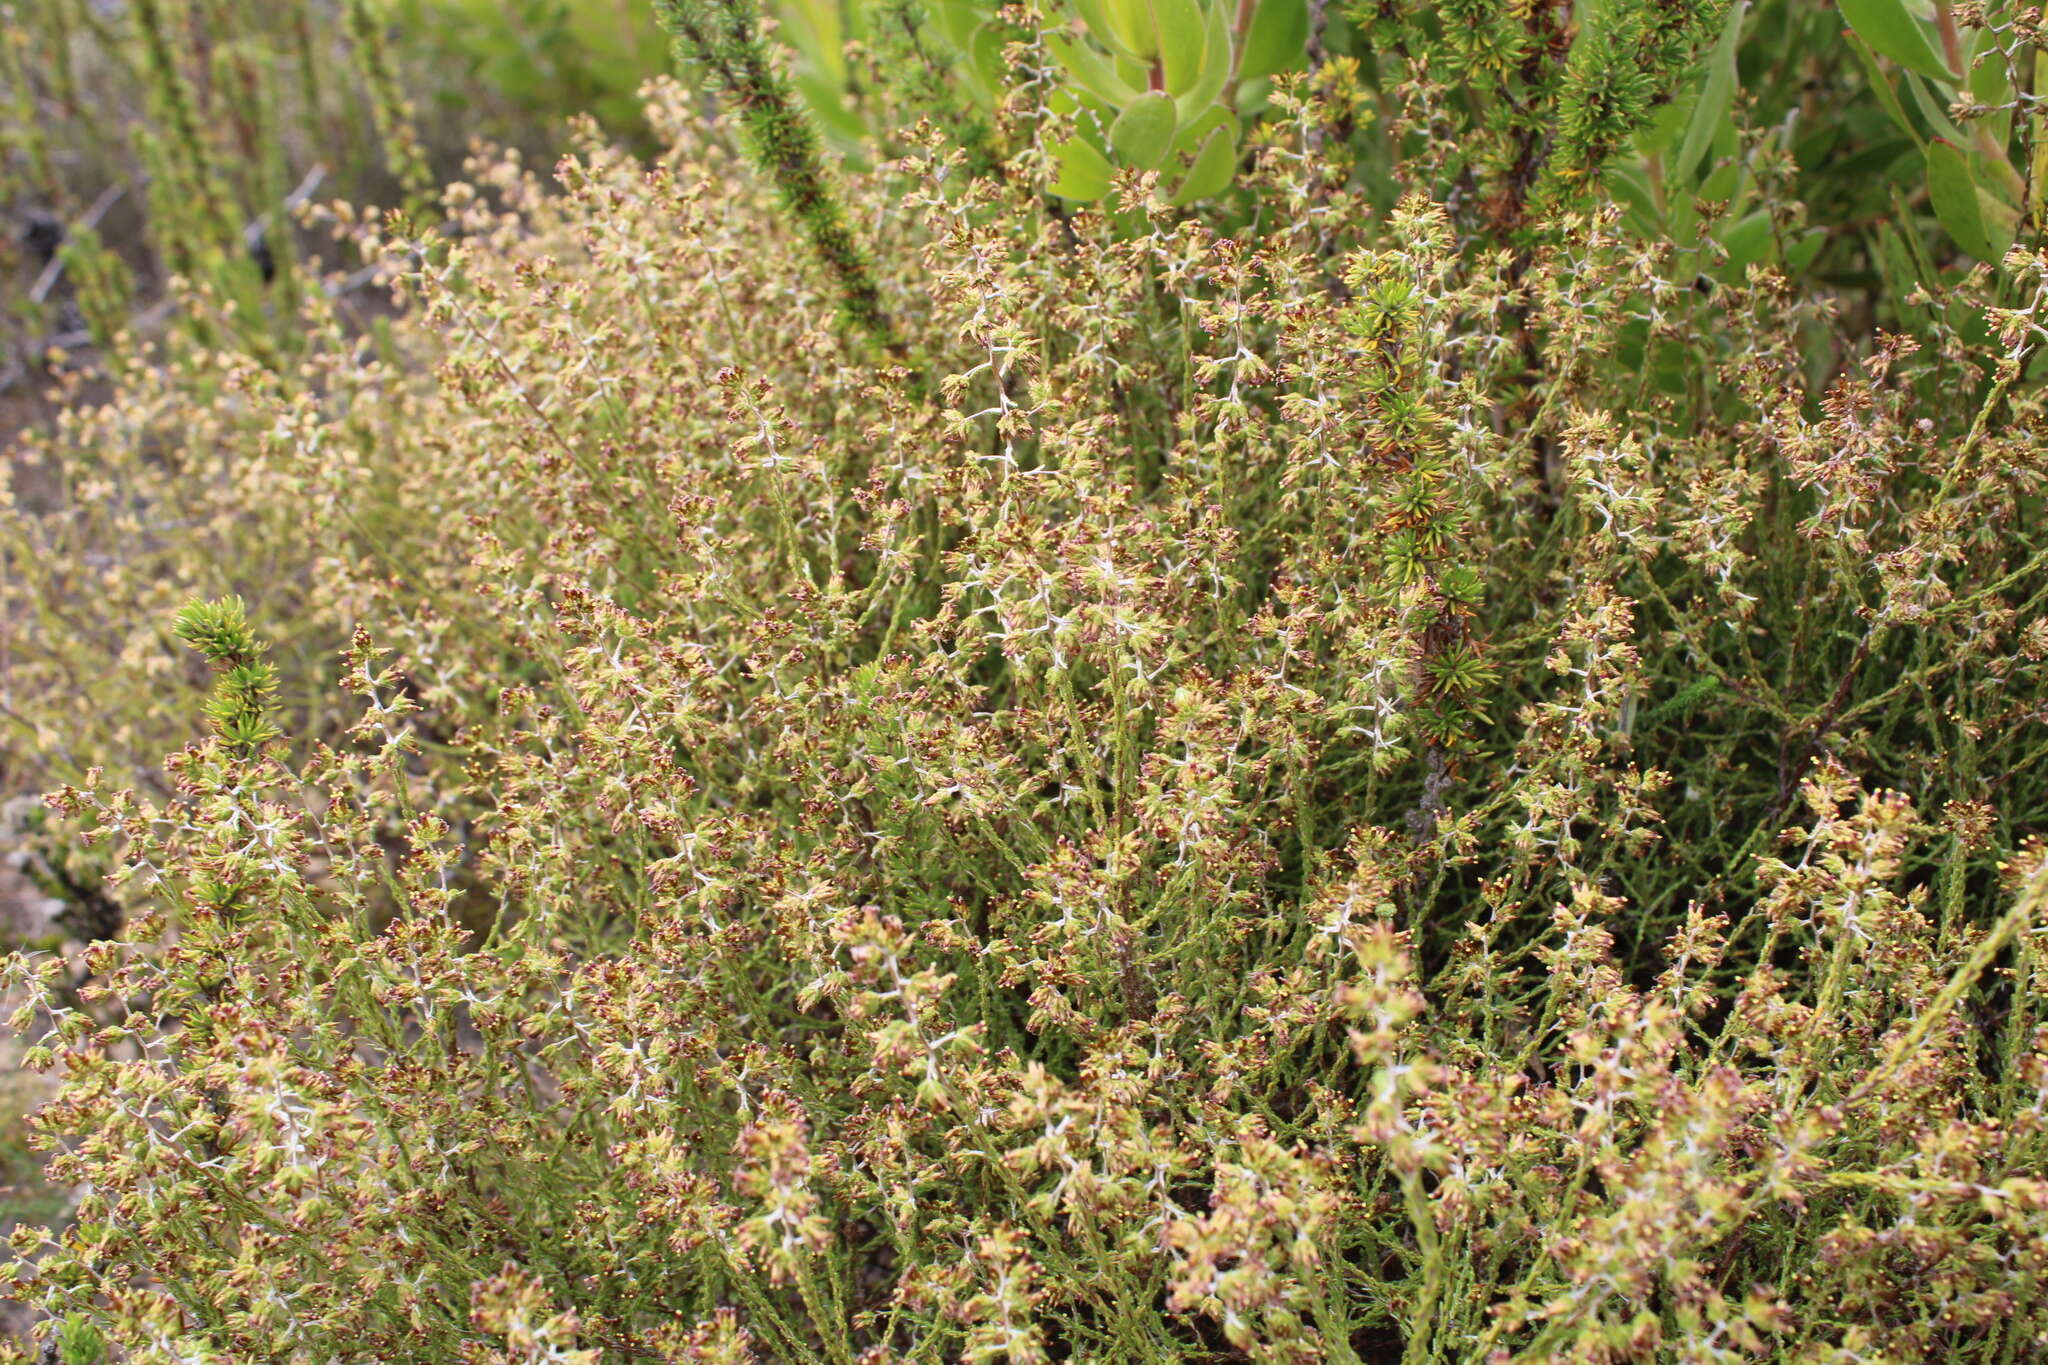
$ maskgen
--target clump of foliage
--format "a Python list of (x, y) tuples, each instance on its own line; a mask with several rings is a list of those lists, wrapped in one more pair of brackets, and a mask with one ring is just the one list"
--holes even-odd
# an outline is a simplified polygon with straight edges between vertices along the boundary
[[(646, 138), (636, 89), (660, 68), (652, 17), (639, 5), (606, 9), (547, 0), (481, 5), (462, 0), (38, 0), (0, 7), (0, 343), (0, 392), (40, 385), (44, 369), (64, 370), (85, 346), (107, 348), (130, 324), (154, 330), (185, 287), (203, 287), (237, 303), (235, 348), (274, 363), (291, 351), (304, 256), (318, 247), (295, 232), (292, 210), (321, 187), (372, 203), (423, 205), (437, 174), (453, 175), (471, 138), (483, 134), (553, 148), (568, 117), (597, 114), (621, 136)], [(151, 307), (134, 318), (138, 295)]]
[[(4, 1275), (87, 1349), (131, 1360), (856, 1362), (2027, 1361), (2048, 1347), (2048, 584), (2040, 355), (2048, 251), (2029, 212), (1986, 260), (1932, 187), (1871, 224), (1813, 218), (1814, 181), (1743, 68), (1808, 58), (1755, 46), (1807, 21), (1787, 5), (1636, 3), (1305, 7), (1273, 68), (1231, 95), (1228, 175), (1185, 194), (1205, 155), (1156, 143), (1170, 58), (1113, 5), (877, 4), (834, 68), (851, 78), (899, 41), (923, 58), (899, 83), (858, 81), (870, 164), (835, 168), (789, 121), (834, 99), (816, 50), (792, 62), (737, 0), (674, 0), (661, 10), (730, 117), (668, 81), (650, 88), (651, 164), (586, 132), (546, 185), (515, 156), (481, 155), (429, 214), (318, 214), (376, 264), (406, 311), (369, 335), (308, 289), (293, 365), (225, 345), (170, 345), (122, 368), (113, 402), (71, 410), (27, 450), (55, 487), (5, 509), (8, 609), (24, 611), (8, 702), (125, 912), (116, 937), (5, 964), (32, 1065), (63, 1076), (34, 1125), (52, 1176), (84, 1191), (70, 1225), (18, 1231)], [(1847, 14), (1871, 54), (1831, 74), (1882, 105), (1909, 34), (2007, 64), (2001, 157), (2036, 164), (2023, 15), (1872, 4)], [(1106, 138), (1101, 194), (1067, 193), (1092, 125)], [(1237, 74), (1263, 19), (1256, 3), (1223, 16)], [(175, 725), (184, 745), (152, 775), (136, 755)]]

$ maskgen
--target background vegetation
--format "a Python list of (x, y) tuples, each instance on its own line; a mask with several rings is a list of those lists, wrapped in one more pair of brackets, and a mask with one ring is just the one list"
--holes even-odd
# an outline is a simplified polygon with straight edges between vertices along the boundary
[(602, 6), (59, 0), (7, 19), (5, 194), (18, 225), (0, 669), (8, 784), (15, 858), (52, 911), (4, 968), (24, 1064), (11, 1098), (46, 1165), (3, 1272), (39, 1316), (21, 1350), (89, 1361), (2028, 1361), (2048, 1347), (2048, 1020), (2040, 311), (2048, 284), (2039, 14), (2012, 6), (1497, 0), (1430, 6), (1202, 0)]

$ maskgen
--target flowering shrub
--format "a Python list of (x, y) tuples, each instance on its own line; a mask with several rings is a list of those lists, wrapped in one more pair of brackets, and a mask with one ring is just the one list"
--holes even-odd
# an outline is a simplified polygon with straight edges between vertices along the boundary
[[(872, 171), (830, 170), (749, 14), (728, 0), (672, 0), (662, 17), (745, 112), (744, 160), (678, 85), (652, 87), (649, 117), (670, 151), (651, 167), (588, 136), (547, 185), (510, 156), (444, 193), (445, 227), (324, 210), (386, 273), (404, 315), (371, 331), (310, 290), (292, 364), (191, 344), (136, 358), (112, 404), (74, 410), (28, 448), (56, 487), (7, 509), (9, 611), (37, 604), (9, 682), (37, 748), (95, 764), (48, 798), (76, 880), (98, 858), (126, 923), (76, 953), (8, 961), (31, 1064), (63, 1077), (35, 1124), (53, 1176), (84, 1192), (69, 1226), (18, 1229), (5, 1275), (61, 1320), (70, 1357), (165, 1361), (734, 1362), (2022, 1361), (2048, 1350), (2048, 746), (2038, 347), (2048, 256), (2027, 237), (1995, 265), (1930, 263), (1892, 330), (1850, 329), (1841, 299), (1759, 258), (1710, 277), (1724, 203), (1685, 244), (1645, 234), (1600, 178), (1690, 64), (1726, 32), (1720, 7), (1600, 8), (1594, 63), (1551, 7), (1475, 6), (1540, 25), (1507, 67), (1480, 49), (1424, 80), (1464, 29), (1404, 18), (1405, 73), (1323, 50), (1275, 80), (1228, 192), (1196, 214), (1136, 165), (1091, 204), (1047, 203), (1066, 137), (1029, 37), (985, 142), (904, 117)], [(1729, 156), (1788, 231), (1801, 216), (1782, 166), (1731, 135)], [(170, 725), (187, 739), (155, 776), (133, 764)], [(1461, 151), (1442, 130), (1513, 96)], [(192, 290), (193, 320), (236, 303)]]

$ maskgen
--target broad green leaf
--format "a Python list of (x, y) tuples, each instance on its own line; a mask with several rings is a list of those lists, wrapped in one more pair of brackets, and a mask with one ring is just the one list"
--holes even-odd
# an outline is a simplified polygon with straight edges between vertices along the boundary
[(1932, 290), (1942, 284), (1941, 272), (1927, 252), (1918, 232), (1910, 228), (1916, 217), (1909, 209), (1899, 184), (1893, 183), (1888, 188), (1895, 222), (1905, 228), (1899, 237), (1910, 254), (1915, 277)]
[(1004, 55), (1006, 27), (991, 20), (977, 28), (972, 35), (967, 50), (968, 65), (972, 75), (989, 93), (993, 102), (1000, 103), (1009, 71)]
[(1877, 62), (1876, 55), (1865, 41), (1852, 30), (1846, 33), (1850, 47), (1864, 67), (1870, 87), (1894, 122), (1914, 140), (1915, 144), (1924, 148), (1926, 140), (1919, 128), (1908, 116), (1891, 83), (1890, 77)]
[(1967, 156), (1950, 142), (1936, 140), (1928, 145), (1926, 156), (1930, 197), (1938, 220), (1960, 248), (1981, 260), (1995, 262), (2003, 253), (2003, 247), (1994, 240), (1992, 226), (1987, 223), (1978, 188), (1971, 175)]
[(2006, 54), (1994, 40), (1995, 36), (1989, 29), (1975, 30), (1979, 53), (1973, 58), (1969, 86), (1972, 98), (1979, 104), (1998, 111), (1984, 117), (1982, 126), (1989, 128), (1989, 141), (1998, 146), (2005, 145), (2011, 134), (2013, 91), (2010, 65)]
[(1187, 93), (1202, 78), (1205, 50), (1205, 12), (1197, 0), (1149, 0), (1165, 90), (1175, 96)]
[(1884, 301), (1892, 311), (1892, 317), (1878, 316), (1887, 328), (1924, 336), (1930, 324), (1930, 310), (1923, 305), (1910, 305), (1906, 302), (1919, 284), (1911, 270), (1906, 251), (1888, 224), (1880, 228), (1878, 264), (1885, 287)]
[(1238, 81), (1235, 90), (1235, 96), (1232, 106), (1240, 116), (1253, 117), (1264, 111), (1269, 106), (1274, 81), (1269, 76)]
[(1661, 235), (1662, 224), (1645, 172), (1639, 167), (1625, 164), (1610, 167), (1605, 176), (1606, 187), (1625, 212), (1625, 221), (1645, 236)]
[(2001, 205), (2012, 207), (2023, 201), (2026, 190), (2024, 180), (2003, 154), (1994, 154), (1984, 149), (1981, 138), (1968, 154), (1972, 178), (1982, 192)]
[(976, 29), (987, 20), (987, 15), (980, 7), (965, 0), (927, 0), (928, 7), (940, 32), (951, 46), (960, 51), (966, 50)]
[(865, 122), (846, 102), (843, 88), (822, 72), (797, 72), (792, 81), (820, 123), (828, 133), (857, 143), (868, 134)]
[(1087, 31), (1113, 53), (1135, 57), (1136, 53), (1130, 50), (1120, 26), (1120, 20), (1111, 8), (1112, 0), (1075, 0), (1075, 6)]
[(1949, 296), (1943, 311), (1945, 320), (1958, 336), (1964, 346), (1974, 353), (1989, 349), (1993, 344), (1987, 312), (1978, 299), (1968, 296), (1962, 291), (1956, 291)]
[(1158, 36), (1152, 17), (1150, 0), (1100, 0), (1119, 44), (1131, 57), (1142, 62), (1149, 62), (1159, 55)]
[(2019, 209), (2004, 200), (1980, 188), (1978, 192), (1979, 209), (1997, 255), (1995, 259), (2001, 260), (2017, 238), (2020, 221)]
[(1149, 170), (1157, 169), (1162, 165), (1172, 143), (1177, 124), (1173, 100), (1163, 92), (1150, 92), (1128, 105), (1118, 117), (1109, 132), (1110, 143), (1119, 160), (1125, 164)]
[(1122, 107), (1138, 97), (1141, 91), (1123, 80), (1117, 73), (1111, 60), (1090, 47), (1080, 38), (1048, 33), (1045, 44), (1078, 87), (1113, 107)]
[(1925, 118), (1933, 136), (1962, 145), (1968, 141), (1968, 137), (1951, 119), (1946, 104), (1929, 88), (1927, 82), (1909, 73), (1902, 78), (1920, 114)]
[(1060, 167), (1060, 172), (1050, 187), (1053, 194), (1073, 201), (1084, 202), (1100, 198), (1110, 190), (1113, 176), (1113, 168), (1105, 155), (1079, 137), (1066, 140), (1052, 147), (1052, 154)]
[(1236, 141), (1232, 128), (1220, 127), (1211, 132), (1202, 145), (1189, 172), (1173, 195), (1171, 202), (1176, 206), (1182, 206), (1221, 192), (1231, 183), (1236, 167)]
[(1231, 41), (1222, 3), (1213, 3), (1206, 12), (1206, 38), (1205, 57), (1199, 77), (1191, 88), (1176, 97), (1177, 111), (1183, 120), (1194, 118), (1216, 101), (1230, 77)]
[(1787, 245), (1785, 253), (1787, 270), (1796, 277), (1807, 270), (1826, 244), (1828, 237), (1827, 231), (1820, 229), (1812, 229)]
[[(2044, 217), (2043, 197), (2048, 191), (2048, 118), (2038, 113), (2033, 118), (2032, 134), (2031, 173), (2029, 179), (2029, 192), (2026, 207), (2038, 229)], [(2038, 49), (2034, 52), (2033, 73), (2033, 88), (2037, 91), (2048, 89), (2048, 50)]]
[(1641, 371), (1647, 346), (1648, 326), (1647, 321), (1637, 318), (1621, 325), (1614, 336), (1614, 354), (1625, 372), (1633, 373)]
[(1688, 251), (1697, 247), (1700, 229), (1698, 208), (1700, 201), (1696, 196), (1683, 195), (1667, 200), (1665, 214), (1665, 230), (1673, 244)]
[[(1739, 145), (1739, 134), (1733, 118), (1723, 118), (1715, 125), (1709, 148), (1708, 164), (1718, 164), (1722, 162), (1735, 160)], [(1776, 130), (1772, 130), (1765, 136), (1774, 138)]]
[(1743, 172), (1743, 167), (1731, 160), (1722, 162), (1700, 183), (1696, 192), (1698, 198), (1711, 202), (1725, 202), (1733, 199), (1741, 183)]
[(1227, 128), (1233, 142), (1238, 136), (1241, 128), (1240, 122), (1222, 105), (1212, 105), (1192, 119), (1181, 123), (1169, 151), (1169, 158), (1187, 158), (1192, 159), (1212, 131), (1218, 128)]
[(1646, 158), (1668, 151), (1678, 143), (1697, 103), (1697, 93), (1681, 90), (1675, 99), (1653, 109), (1637, 133), (1634, 142), (1637, 151)]
[(1700, 370), (1696, 357), (1680, 343), (1672, 341), (1661, 341), (1653, 345), (1649, 363), (1651, 377), (1659, 390), (1674, 395), (1687, 393)]
[(832, 82), (843, 85), (846, 75), (844, 57), (844, 34), (841, 12), (836, 0), (785, 0), (782, 10), (786, 25), (786, 29), (795, 46)]
[(1666, 181), (1669, 192), (1685, 192), (1693, 183), (1701, 159), (1730, 113), (1737, 82), (1736, 59), (1747, 3), (1743, 0), (1730, 7), (1724, 30), (1708, 58), (1706, 78), (1675, 160), (1668, 165)]
[(1959, 74), (1951, 70), (1930, 39), (1926, 30), (1907, 8), (1903, 0), (1837, 0), (1845, 21), (1877, 52), (1911, 71), (1952, 84), (1958, 82)]
[(1920, 281), (1917, 269), (1897, 230), (1888, 222), (1878, 226), (1877, 243), (1874, 259), (1885, 285), (1888, 302), (1910, 326), (1924, 325), (1926, 311), (1922, 308), (1909, 306), (1906, 301)]
[(1717, 237), (1728, 255), (1721, 272), (1730, 282), (1742, 280), (1747, 267), (1764, 259), (1773, 244), (1770, 212), (1760, 209), (1721, 230)]
[(1309, 15), (1306, 0), (1261, 0), (1246, 35), (1238, 69), (1240, 80), (1247, 80), (1292, 69), (1305, 60)]
[(939, 9), (940, 18), (937, 23), (943, 46), (956, 59), (951, 65), (968, 95), (983, 110), (992, 111), (999, 102), (1004, 90), (1007, 68), (1002, 56), (1005, 34), (1003, 28), (992, 21), (983, 20), (954, 35), (952, 15), (974, 16), (974, 8), (963, 3)]

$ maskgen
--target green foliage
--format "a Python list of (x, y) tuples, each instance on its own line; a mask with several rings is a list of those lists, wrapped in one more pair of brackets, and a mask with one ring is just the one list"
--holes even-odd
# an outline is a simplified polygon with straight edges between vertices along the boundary
[(661, 67), (652, 16), (637, 3), (606, 17), (601, 8), (540, 0), (478, 6), (462, 0), (150, 0), (41, 0), (0, 9), (0, 214), (0, 264), (12, 265), (17, 235), (41, 219), (62, 231), (60, 268), (32, 258), (18, 288), (8, 289), (4, 339), (20, 370), (0, 366), (0, 394), (47, 367), (50, 345), (75, 354), (89, 340), (105, 366), (121, 363), (117, 332), (161, 333), (207, 347), (223, 341), (272, 365), (295, 359), (300, 262), (323, 247), (296, 231), (296, 212), (317, 189), (400, 206), (431, 220), (434, 182), (455, 172), (472, 136), (495, 134), (547, 152), (562, 145), (563, 123), (594, 112), (622, 135), (645, 138), (637, 87)]
[[(1051, 149), (1065, 171), (1053, 189), (1067, 199), (1086, 202), (1109, 193), (1112, 164), (1103, 154), (1113, 150), (1116, 165), (1167, 174), (1173, 202), (1183, 204), (1211, 196), (1228, 185), (1238, 157), (1237, 81), (1259, 11), (1300, 10), (1299, 24), (1284, 14), (1268, 14), (1256, 60), (1291, 65), (1283, 36), (1289, 28), (1305, 32), (1305, 0), (1273, 0), (1235, 7), (1234, 23), (1224, 0), (1168, 0), (1089, 0), (1076, 6), (1080, 31), (1046, 43), (1068, 80), (1049, 105), (1054, 113), (1074, 116), (1074, 134)], [(1277, 41), (1264, 35), (1277, 30), (1283, 35)]]
[[(17, 1233), (0, 1280), (122, 1359), (872, 1363), (2023, 1362), (2048, 1352), (2048, 496), (2047, 250), (2029, 195), (2038, 154), (2028, 20), (2005, 11), (1747, 4), (1154, 5), (790, 4), (775, 28), (737, 0), (661, 0), (660, 19), (713, 99), (666, 79), (648, 87), (651, 162), (582, 124), (550, 181), (489, 150), (412, 214), (309, 209), (387, 293), (394, 316), (366, 322), (338, 268), (250, 316), (224, 264), (183, 303), (209, 344), (116, 344), (105, 403), (75, 402), (22, 443), (0, 519), (10, 777), (51, 784), (47, 865), (115, 910), (0, 968), (29, 1069), (54, 1076), (30, 1136), (77, 1208)], [(201, 118), (194, 153), (165, 114), (164, 174), (234, 179)], [(391, 33), (386, 136), (419, 108)], [(110, 271), (93, 306), (110, 341), (122, 294)]]
[(848, 319), (881, 340), (891, 333), (862, 247), (856, 242), (837, 197), (827, 182), (815, 130), (796, 101), (795, 93), (758, 35), (752, 0), (656, 0), (655, 11), (674, 41), (678, 58), (700, 64), (731, 102), (757, 164), (779, 189), (786, 210), (803, 228), (840, 290)]
[(412, 111), (399, 89), (391, 53), (379, 12), (378, 0), (345, 0), (345, 23), (363, 77), (373, 123), (388, 165), (397, 179), (401, 191), (415, 201), (429, 189), (430, 175), (424, 152), (415, 134)]
[(224, 742), (251, 753), (280, 734), (272, 719), (277, 681), (276, 668), (261, 659), (264, 648), (248, 627), (245, 605), (238, 596), (210, 602), (193, 602), (179, 612), (174, 626), (177, 637), (203, 654), (216, 670), (217, 677), (205, 711), (211, 726)]
[(56, 1340), (56, 1356), (61, 1365), (98, 1365), (105, 1360), (105, 1342), (99, 1331), (80, 1314), (74, 1313), (66, 1318), (58, 1329)]
[(394, 0), (390, 7), (392, 39), (415, 72), (432, 64), (473, 72), (477, 90), (448, 83), (437, 88), (428, 77), (418, 76), (430, 97), (471, 134), (512, 137), (536, 125), (543, 128), (570, 115), (589, 114), (620, 137), (644, 138), (639, 86), (662, 68), (662, 36), (649, 5), (576, 3), (572, 0)]

